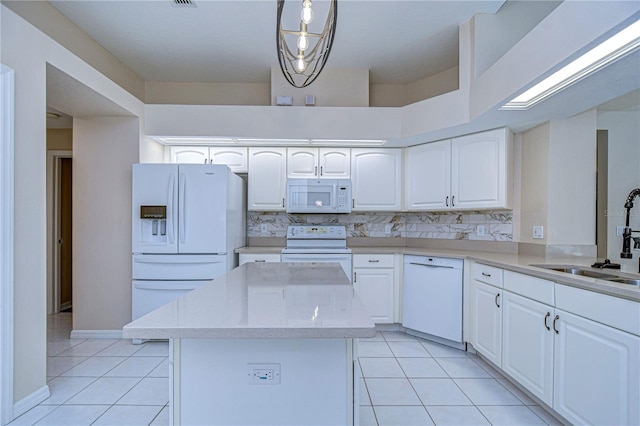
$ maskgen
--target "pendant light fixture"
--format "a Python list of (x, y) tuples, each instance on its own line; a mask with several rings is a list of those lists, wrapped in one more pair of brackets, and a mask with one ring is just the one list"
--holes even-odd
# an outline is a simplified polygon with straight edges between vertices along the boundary
[[(321, 32), (311, 32), (315, 28), (320, 28), (315, 16), (312, 0), (302, 0), (302, 8), (300, 12), (299, 30), (292, 30), (283, 28), (283, 21), (282, 17), (285, 6), (285, 0), (277, 0), (277, 22), (276, 39), (279, 63), (285, 79), (294, 87), (301, 88), (308, 86), (317, 78), (324, 67), (329, 56), (335, 33), (337, 18), (337, 0), (330, 0), (329, 11)], [(293, 50), (290, 46), (294, 46)]]

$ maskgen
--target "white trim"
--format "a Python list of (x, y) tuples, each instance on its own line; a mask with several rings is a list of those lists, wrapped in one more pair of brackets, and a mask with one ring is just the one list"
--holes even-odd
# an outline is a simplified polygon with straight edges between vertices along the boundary
[(49, 248), (47, 251), (47, 312), (49, 315), (57, 313), (61, 310), (60, 301), (59, 264), (60, 252), (58, 244), (56, 242), (60, 232), (59, 207), (60, 165), (60, 159), (65, 158), (72, 158), (72, 150), (51, 150), (47, 152), (47, 186), (46, 191), (48, 216), (47, 225), (47, 244)]
[(50, 390), (48, 385), (44, 385), (44, 386), (17, 402), (13, 406), (14, 419), (20, 416), (50, 397)]
[(70, 337), (72, 339), (123, 339), (123, 334), (122, 330), (72, 330)]
[(0, 127), (1, 131), (0, 136), (0, 424), (4, 425), (13, 420), (15, 412), (13, 401), (13, 378), (14, 298), (14, 267), (13, 263), (14, 255), (14, 153), (14, 71), (4, 65), (0, 64)]

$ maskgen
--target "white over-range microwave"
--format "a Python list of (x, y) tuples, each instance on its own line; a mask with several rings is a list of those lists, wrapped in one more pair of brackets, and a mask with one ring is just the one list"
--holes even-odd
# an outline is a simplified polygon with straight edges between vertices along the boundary
[(287, 179), (286, 213), (351, 213), (351, 179)]

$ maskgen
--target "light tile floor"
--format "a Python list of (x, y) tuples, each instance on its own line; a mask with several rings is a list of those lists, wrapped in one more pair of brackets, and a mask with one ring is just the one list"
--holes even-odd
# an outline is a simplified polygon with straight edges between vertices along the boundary
[[(382, 331), (372, 339), (360, 340), (358, 347), (361, 372), (359, 413), (361, 425), (529, 425), (560, 424), (555, 419), (477, 356), (401, 333)], [(70, 339), (72, 314), (62, 313), (48, 317), (47, 380), (51, 394), (50, 398), (13, 421), (11, 425), (168, 425), (168, 342), (150, 342), (134, 346), (130, 340), (94, 340)]]
[(511, 425), (561, 425), (557, 420), (480, 358), (472, 354), (411, 336), (403, 332), (378, 332), (373, 339), (361, 340), (358, 345), (360, 367), (362, 372), (360, 380), (360, 425)]

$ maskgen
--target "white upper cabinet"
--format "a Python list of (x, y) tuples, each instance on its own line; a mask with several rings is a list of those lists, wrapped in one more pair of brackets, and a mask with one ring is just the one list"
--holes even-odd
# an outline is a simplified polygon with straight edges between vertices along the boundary
[(340, 178), (342, 179), (350, 177), (350, 148), (287, 148), (287, 178)]
[(405, 154), (406, 169), (405, 174), (405, 209), (412, 211), (431, 211), (500, 208), (509, 208), (511, 199), (510, 180), (510, 149), (512, 136), (507, 128), (494, 130), (408, 148)]
[(233, 172), (240, 173), (245, 173), (248, 171), (247, 166), (247, 147), (226, 147), (170, 146), (170, 157), (172, 163), (209, 164), (223, 164), (228, 166)]
[(240, 173), (246, 173), (248, 170), (248, 156), (246, 147), (209, 147), (209, 155), (210, 163), (215, 164), (223, 164), (228, 166), (233, 172)]
[(248, 210), (253, 211), (285, 211), (286, 175), (287, 153), (286, 148), (249, 148), (248, 177)]
[(451, 207), (455, 209), (486, 208), (506, 208), (510, 207), (511, 192), (507, 186), (510, 173), (510, 159), (511, 133), (507, 128), (495, 130), (456, 138), (452, 140), (451, 156)]
[(362, 149), (351, 149), (352, 205), (354, 211), (400, 211), (402, 207), (402, 174), (401, 167), (402, 149)]
[(170, 157), (172, 163), (191, 164), (207, 164), (209, 161), (209, 147), (183, 146), (170, 146)]
[(412, 147), (405, 149), (405, 209), (414, 211), (437, 210), (448, 210), (448, 197), (450, 197), (451, 155), (451, 140), (437, 142)]
[(351, 153), (349, 148), (319, 148), (319, 155), (320, 177), (323, 178), (347, 179), (351, 177), (351, 160), (350, 155)]

